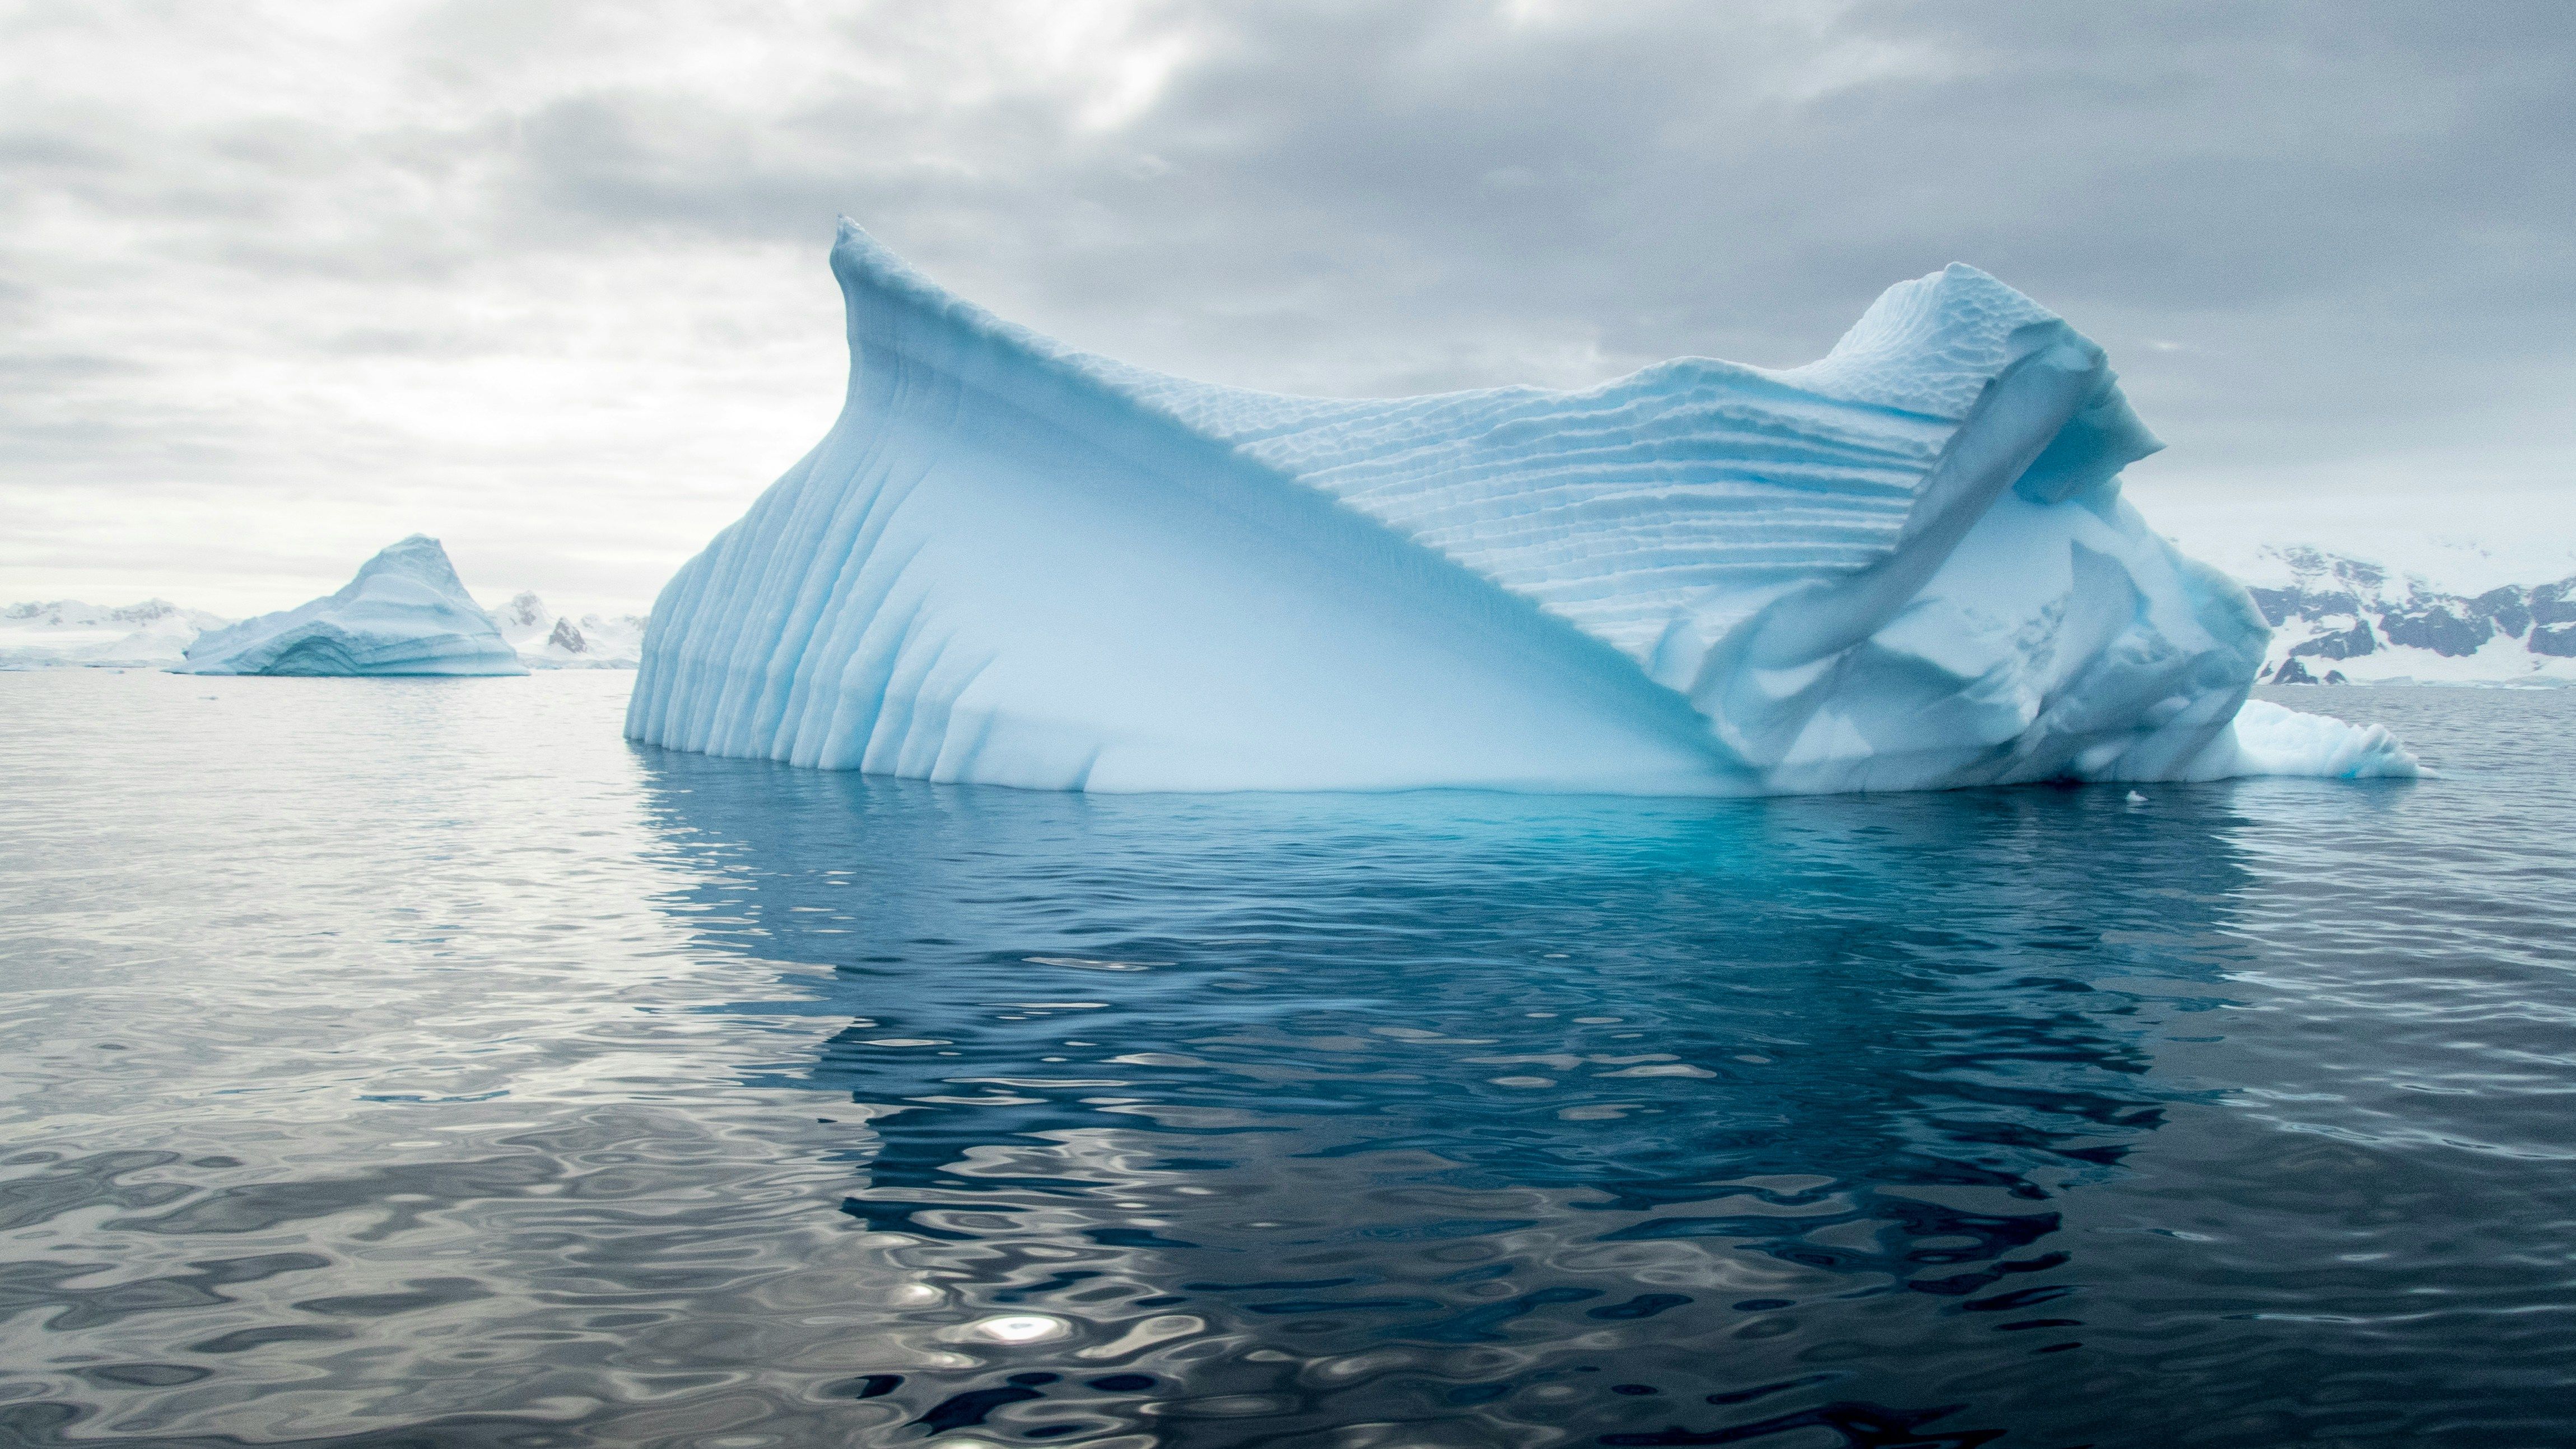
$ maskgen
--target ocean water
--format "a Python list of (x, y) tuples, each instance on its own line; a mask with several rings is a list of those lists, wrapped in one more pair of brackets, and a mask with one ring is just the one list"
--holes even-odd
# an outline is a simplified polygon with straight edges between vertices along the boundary
[(2308, 690), (2282, 697), (2391, 723), (2443, 772), (2423, 783), (2289, 781), (1715, 803), (1489, 796), (1082, 798), (863, 779), (661, 753), (618, 738), (626, 674), (449, 681), (216, 680), (65, 670), (0, 676), (0, 1444), (1333, 1446), (1760, 1445), (1767, 1447), (2576, 1443), (2576, 876), (2575, 691)]

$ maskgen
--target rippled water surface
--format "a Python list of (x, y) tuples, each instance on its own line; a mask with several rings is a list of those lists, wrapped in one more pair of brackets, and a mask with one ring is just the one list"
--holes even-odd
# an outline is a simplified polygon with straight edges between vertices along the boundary
[(1996, 1446), (2576, 1443), (2576, 982), (2572, 691), (2291, 691), (2396, 726), (2445, 776), (2421, 783), (2268, 782), (1705, 803), (1479, 796), (1084, 798), (860, 779), (642, 750), (618, 738), (626, 674), (455, 681), (215, 680), (69, 671), (0, 676), (0, 1443), (811, 1444)]

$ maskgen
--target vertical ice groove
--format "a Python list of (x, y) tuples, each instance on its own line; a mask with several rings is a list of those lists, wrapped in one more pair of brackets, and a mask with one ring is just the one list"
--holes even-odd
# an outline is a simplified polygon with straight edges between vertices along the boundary
[[(827, 730), (836, 705), (828, 691), (815, 688), (816, 681), (836, 679), (885, 589), (891, 587), (911, 559), (908, 551), (889, 567), (880, 563), (876, 547), (888, 518), (918, 478), (919, 469), (907, 467), (904, 479), (889, 478), (885, 465), (871, 457), (866, 485), (851, 491), (856, 507), (850, 511), (846, 543), (838, 548), (839, 562), (830, 571), (827, 589), (817, 604), (817, 622), (796, 654), (795, 686), (786, 703), (785, 716), (799, 741), (811, 731)], [(883, 574), (884, 586), (869, 590), (870, 575)], [(866, 597), (866, 605), (854, 607), (854, 600)]]
[(861, 757), (861, 769), (883, 774), (902, 773), (903, 754), (926, 703), (924, 696), (930, 681), (955, 638), (944, 632), (934, 638), (923, 638), (917, 613), (914, 626), (898, 644), (885, 691), (885, 701)]
[(833, 249), (853, 358), (845, 407), (824, 441), (672, 580), (654, 614), (627, 728), (639, 741), (944, 780), (1099, 790), (1462, 786), (1687, 793), (1922, 788), (2053, 778), (2205, 778), (2250, 771), (2404, 775), (2414, 763), (2386, 734), (2281, 722), (2244, 704), (2266, 631), (2235, 584), (2173, 552), (2119, 495), (2119, 471), (2160, 446), (2130, 409), (2100, 349), (2038, 303), (1975, 268), (1957, 265), (1889, 289), (1821, 361), (1781, 371), (1686, 357), (1576, 392), (1520, 387), (1399, 399), (1302, 399), (1201, 384), (1085, 354), (996, 318), (931, 283), (846, 220)]
[(753, 729), (756, 736), (776, 740), (785, 735), (791, 745), (801, 719), (799, 695), (808, 692), (817, 631), (829, 616), (849, 568), (864, 561), (866, 524), (885, 488), (885, 477), (872, 435), (864, 439), (847, 468), (855, 485), (820, 503), (821, 522), (811, 530), (815, 550), (802, 571), (792, 579), (796, 592), (786, 625), (770, 647), (763, 688)]

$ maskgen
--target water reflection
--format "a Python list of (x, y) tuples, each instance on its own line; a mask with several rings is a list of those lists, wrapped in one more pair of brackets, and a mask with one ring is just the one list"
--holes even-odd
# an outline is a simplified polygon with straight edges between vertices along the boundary
[(2088, 1262), (2062, 1230), (2066, 1200), (2112, 1178), (2193, 1084), (2155, 1069), (2156, 1046), (2220, 1000), (2229, 904), (2248, 884), (2226, 789), (2014, 791), (1865, 799), (1645, 803), (1469, 795), (1097, 799), (922, 785), (645, 752), (649, 813), (697, 884), (667, 900), (702, 947), (772, 963), (815, 1019), (818, 1049), (762, 1080), (847, 1096), (817, 1109), (850, 1130), (848, 1214), (874, 1231), (897, 1288), (838, 1391), (922, 1432), (1085, 1442), (1497, 1444), (1597, 1437), (1607, 1443), (1977, 1444), (2002, 1425), (2080, 1424), (2093, 1409), (2052, 1390), (2054, 1355), (2080, 1351), (2088, 1328)]

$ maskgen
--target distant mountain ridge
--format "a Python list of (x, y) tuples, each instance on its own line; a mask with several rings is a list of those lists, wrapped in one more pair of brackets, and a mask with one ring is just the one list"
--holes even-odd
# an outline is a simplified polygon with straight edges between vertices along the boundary
[(2422, 577), (2307, 545), (2266, 546), (2248, 590), (2274, 630), (2262, 677), (2270, 683), (2576, 683), (2576, 576), (2494, 587), (2472, 595), (2444, 590)]
[(133, 605), (105, 607), (68, 599), (0, 605), (0, 668), (25, 668), (58, 665), (109, 667), (161, 667), (179, 662), (189, 644), (203, 631), (231, 623), (224, 617), (155, 598)]
[(175, 618), (198, 630), (231, 621), (201, 610), (185, 609), (157, 597), (134, 605), (104, 608), (73, 600), (16, 603), (0, 608), (0, 624), (18, 627), (49, 628), (74, 628), (122, 626), (130, 631)]
[[(132, 606), (98, 606), (71, 599), (0, 604), (0, 670), (60, 667), (162, 668), (178, 664), (201, 633), (234, 623), (231, 618), (153, 598)], [(639, 660), (646, 615), (557, 614), (533, 591), (521, 591), (500, 608), (486, 611), (526, 669), (635, 668)]]
[(584, 614), (579, 619), (552, 611), (534, 591), (521, 591), (499, 608), (486, 611), (528, 668), (633, 668), (638, 665), (647, 616)]
[[(2310, 545), (2265, 545), (2236, 569), (2274, 632), (2261, 676), (2266, 683), (2576, 684), (2576, 574), (2467, 592), (2443, 588), (2419, 572)], [(156, 599), (108, 608), (68, 599), (0, 605), (0, 669), (58, 666), (161, 667), (178, 661), (199, 632), (232, 622), (222, 616)], [(635, 668), (648, 615), (558, 614), (534, 591), (521, 591), (488, 615), (530, 669)]]

